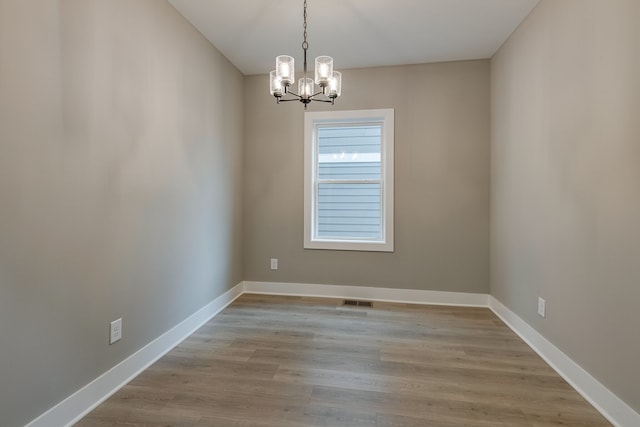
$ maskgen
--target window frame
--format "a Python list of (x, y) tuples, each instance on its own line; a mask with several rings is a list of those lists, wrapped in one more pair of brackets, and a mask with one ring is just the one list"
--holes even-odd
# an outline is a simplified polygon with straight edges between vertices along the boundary
[[(361, 110), (305, 112), (304, 127), (304, 249), (312, 249), (388, 252), (394, 252), (394, 109), (372, 109), (370, 110)], [(382, 128), (381, 153), (381, 212), (382, 240), (344, 239), (326, 239), (318, 238), (316, 234), (317, 206), (317, 184), (316, 180), (318, 168), (318, 127), (330, 125), (342, 126), (368, 124), (381, 124)]]

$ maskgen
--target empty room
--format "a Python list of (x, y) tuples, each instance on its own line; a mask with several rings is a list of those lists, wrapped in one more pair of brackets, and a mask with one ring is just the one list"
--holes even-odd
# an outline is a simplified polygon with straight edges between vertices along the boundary
[(640, 80), (640, 0), (0, 0), (0, 427), (133, 426), (297, 427), (640, 426)]

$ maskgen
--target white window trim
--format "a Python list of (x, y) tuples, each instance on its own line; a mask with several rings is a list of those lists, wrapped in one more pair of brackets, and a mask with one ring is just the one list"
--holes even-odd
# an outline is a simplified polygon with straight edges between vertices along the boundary
[[(304, 249), (313, 249), (394, 252), (394, 246), (394, 113), (394, 109), (376, 109), (370, 110), (332, 111), (318, 112), (305, 112), (304, 135)], [(338, 123), (350, 123), (383, 122), (381, 158), (382, 164), (381, 189), (383, 202), (382, 223), (382, 241), (359, 240), (332, 240), (314, 239), (314, 228), (315, 200), (316, 196), (314, 179), (317, 151), (317, 143), (316, 138), (318, 125)]]

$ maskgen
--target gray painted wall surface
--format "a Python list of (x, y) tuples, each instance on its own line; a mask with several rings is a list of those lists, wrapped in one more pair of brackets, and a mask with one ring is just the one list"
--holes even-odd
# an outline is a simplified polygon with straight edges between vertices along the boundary
[[(242, 94), (243, 76), (165, 1), (148, 0), (0, 1), (0, 426), (24, 425), (242, 280), (241, 247), (242, 99), (221, 94)], [(112, 346), (108, 346), (108, 321), (123, 317), (123, 340)]]
[[(544, 0), (491, 61), (474, 61), (344, 71), (344, 92), (335, 109), (396, 108), (396, 252), (389, 253), (302, 250), (303, 110), (297, 102), (278, 106), (268, 94), (266, 76), (243, 77), (165, 1), (87, 0), (40, 1), (0, 0), (0, 385), (1, 425), (22, 425), (90, 381), (243, 279), (308, 283), (324, 283), (488, 293), (490, 264), (492, 293), (640, 412), (639, 375), (640, 346), (634, 326), (638, 324), (640, 233), (640, 123), (639, 3), (634, 0)], [(108, 321), (124, 318), (124, 340), (108, 347)], [(537, 295), (547, 298), (547, 319), (535, 316)], [(271, 257), (281, 260), (278, 272), (268, 270)], [(489, 225), (491, 221), (491, 260), (489, 264)]]
[[(640, 323), (640, 77), (640, 3), (636, 0), (543, 0), (492, 60), (492, 112), (491, 293), (529, 323), (640, 413), (640, 341), (637, 328)], [(547, 300), (547, 318), (536, 316), (536, 300), (539, 295)]]
[[(303, 250), (303, 109), (300, 103), (277, 104), (268, 92), (268, 76), (250, 76), (245, 78), (245, 147), (244, 244), (245, 280), (375, 286), (382, 287), (487, 293), (489, 289), (489, 127), (490, 93), (489, 60), (350, 70), (343, 70), (343, 94), (333, 109), (342, 110), (381, 108), (395, 108), (395, 253)], [(279, 271), (269, 271), (269, 258), (279, 258)], [(331, 108), (313, 103), (309, 111)]]

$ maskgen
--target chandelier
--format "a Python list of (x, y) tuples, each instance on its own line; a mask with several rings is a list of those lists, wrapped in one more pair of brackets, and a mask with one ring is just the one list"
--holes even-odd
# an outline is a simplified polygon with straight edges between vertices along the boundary
[[(307, 0), (304, 0), (303, 25), (303, 40), (302, 47), (304, 54), (304, 66), (303, 77), (298, 80), (298, 94), (288, 88), (294, 83), (294, 58), (287, 55), (276, 56), (276, 69), (270, 72), (270, 92), (276, 99), (278, 103), (286, 101), (299, 101), (303, 103), (306, 110), (308, 104), (314, 101), (331, 103), (333, 105), (335, 100), (341, 93), (341, 85), (342, 73), (333, 70), (333, 59), (328, 56), (318, 56), (315, 60), (315, 80), (307, 76), (307, 52), (309, 45), (307, 39)], [(316, 85), (320, 87), (316, 92)]]

